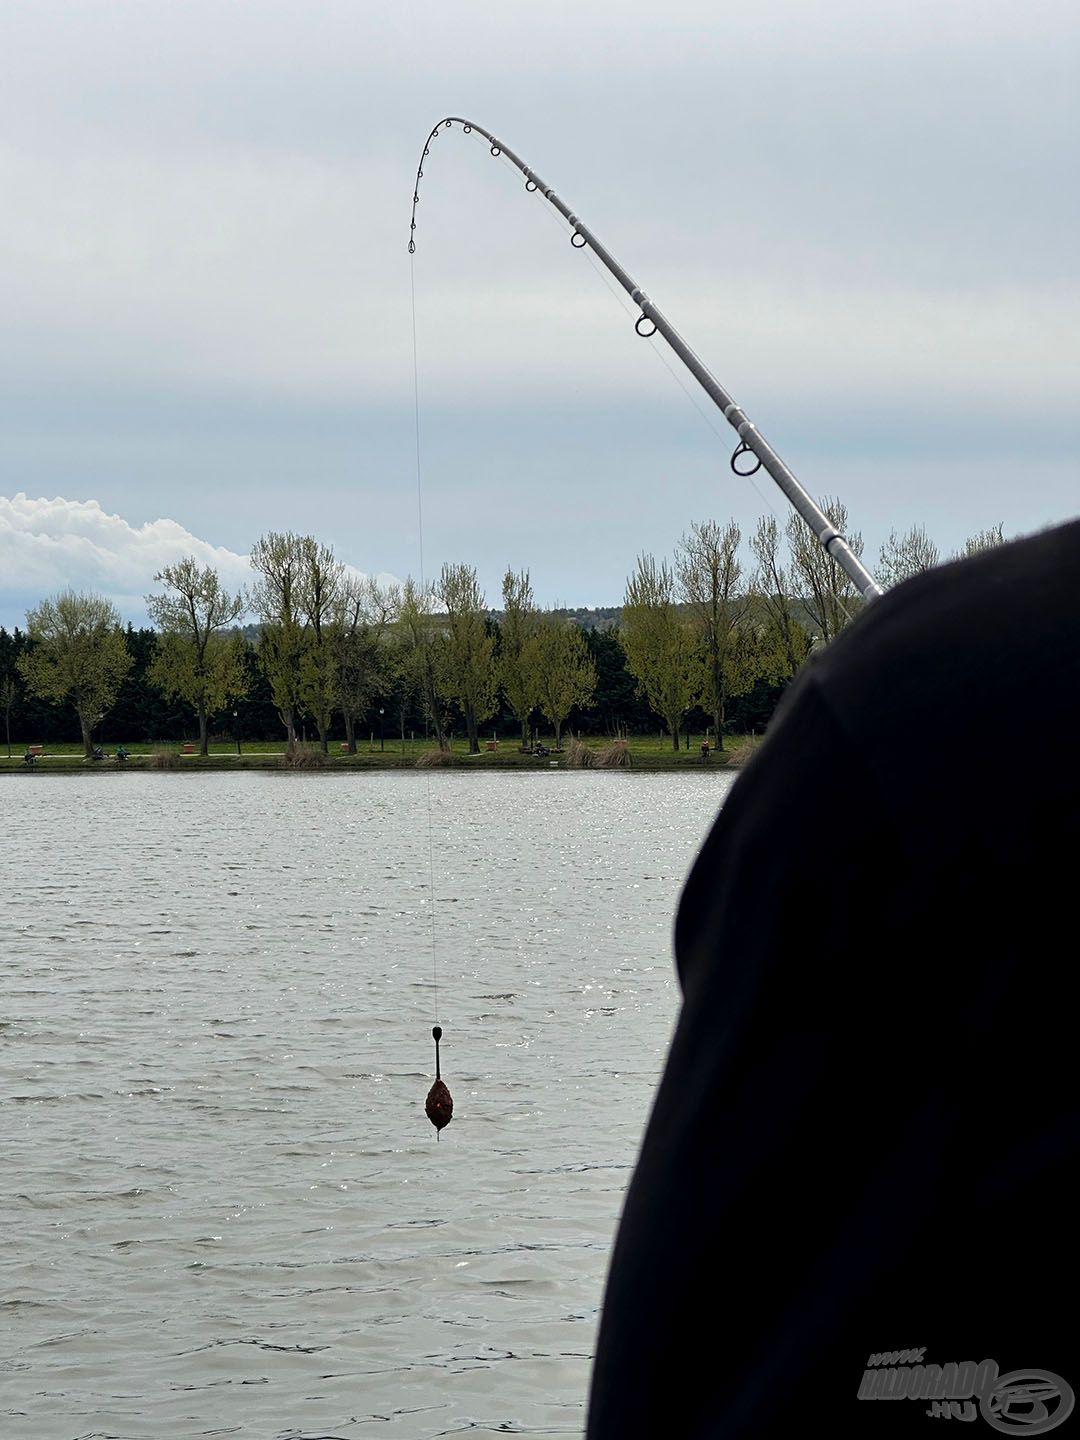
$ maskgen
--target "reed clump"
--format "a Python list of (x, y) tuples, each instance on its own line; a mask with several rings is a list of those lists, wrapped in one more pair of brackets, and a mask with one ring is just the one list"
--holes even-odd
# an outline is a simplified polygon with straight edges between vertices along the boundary
[(294, 769), (312, 769), (323, 768), (329, 764), (329, 757), (316, 745), (298, 744), (281, 756), (280, 762), (283, 767)]
[(180, 752), (175, 749), (163, 747), (154, 750), (149, 759), (149, 768), (166, 769), (177, 769), (180, 765)]
[(565, 749), (566, 763), (569, 768), (590, 768), (594, 765), (597, 752), (574, 737), (571, 737)]
[(451, 755), (448, 750), (432, 749), (421, 753), (415, 762), (417, 768), (425, 768), (443, 766), (449, 766), (451, 762)]
[(630, 768), (632, 764), (632, 755), (628, 742), (624, 739), (616, 739), (608, 745), (594, 754), (592, 765), (596, 768)]

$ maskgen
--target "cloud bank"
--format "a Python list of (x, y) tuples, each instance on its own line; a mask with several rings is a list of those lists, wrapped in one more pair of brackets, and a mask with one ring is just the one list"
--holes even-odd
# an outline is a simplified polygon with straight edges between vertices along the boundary
[(96, 500), (32, 498), (21, 492), (10, 498), (0, 496), (0, 622), (22, 622), (24, 607), (64, 588), (107, 594), (126, 618), (145, 621), (144, 596), (154, 588), (154, 574), (187, 555), (217, 570), (225, 587), (236, 590), (252, 579), (248, 557), (200, 539), (174, 520), (159, 518), (136, 527), (117, 514), (107, 513)]
[[(146, 624), (145, 595), (156, 588), (154, 577), (164, 567), (191, 555), (202, 566), (215, 568), (225, 588), (235, 591), (252, 583), (249, 557), (198, 537), (172, 518), (159, 518), (135, 527), (118, 514), (110, 514), (95, 500), (32, 498), (21, 492), (10, 498), (0, 496), (0, 624), (9, 629), (24, 622), (26, 609), (60, 590), (90, 591), (108, 596), (117, 606), (125, 620)], [(383, 572), (376, 577), (380, 584), (401, 584), (395, 575)], [(354, 579), (366, 578), (363, 572), (346, 563), (346, 573)]]

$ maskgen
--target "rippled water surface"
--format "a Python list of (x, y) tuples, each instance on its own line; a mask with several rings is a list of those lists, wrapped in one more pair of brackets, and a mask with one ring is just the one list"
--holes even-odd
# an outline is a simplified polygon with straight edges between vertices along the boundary
[[(729, 784), (725, 776), (556, 774), (128, 774), (6, 777), (0, 784), (6, 864), (0, 1061), (5, 1123), (0, 1240), (0, 1431), (6, 1440), (232, 1436), (288, 1440), (580, 1434), (608, 1250), (677, 1007), (669, 937), (679, 886)], [(429, 812), (443, 1071), (455, 1098), (455, 1117), (438, 1144), (422, 1105), (434, 1074)]]

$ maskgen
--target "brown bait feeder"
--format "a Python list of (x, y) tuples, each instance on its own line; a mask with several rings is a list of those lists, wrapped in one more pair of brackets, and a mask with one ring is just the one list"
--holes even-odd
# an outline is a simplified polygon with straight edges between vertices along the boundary
[(436, 1024), (432, 1031), (436, 1049), (436, 1079), (426, 1097), (425, 1108), (427, 1116), (438, 1132), (451, 1122), (453, 1111), (453, 1102), (451, 1094), (441, 1078), (439, 1050), (439, 1045), (442, 1035), (442, 1028)]

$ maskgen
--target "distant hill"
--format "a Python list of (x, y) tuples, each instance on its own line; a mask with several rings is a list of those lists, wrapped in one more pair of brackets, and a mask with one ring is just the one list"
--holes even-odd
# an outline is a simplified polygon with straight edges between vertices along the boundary
[[(571, 619), (583, 629), (587, 630), (600, 629), (609, 629), (621, 621), (621, 607), (615, 607), (593, 607), (559, 608), (543, 612), (562, 618)], [(504, 617), (504, 612), (496, 610), (487, 611), (489, 618), (501, 624)]]
[[(588, 607), (562, 608), (547, 612), (559, 617), (570, 618), (584, 630), (609, 629), (621, 620), (621, 607)], [(251, 622), (243, 626), (241, 632), (246, 640), (254, 644), (258, 639), (261, 627), (258, 623)], [(505, 613), (498, 610), (487, 610), (487, 614), (489, 618), (501, 624)]]
[[(621, 623), (622, 606), (602, 607), (566, 607), (544, 612), (572, 620), (584, 630), (607, 630)], [(803, 602), (795, 598), (791, 601), (794, 617), (813, 634), (816, 628)], [(250, 622), (242, 628), (243, 636), (253, 644), (258, 640), (260, 625)], [(505, 613), (500, 610), (487, 610), (487, 616), (501, 625)]]

